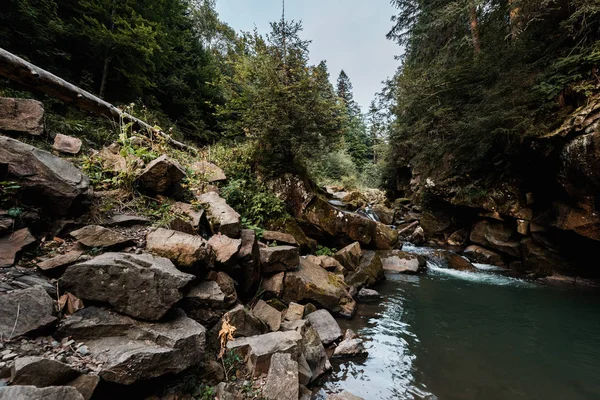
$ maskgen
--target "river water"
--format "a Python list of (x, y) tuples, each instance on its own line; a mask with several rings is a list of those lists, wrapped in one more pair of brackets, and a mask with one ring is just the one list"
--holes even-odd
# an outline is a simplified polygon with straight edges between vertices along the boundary
[(500, 275), (492, 268), (480, 266), (482, 272), (460, 272), (446, 269), (428, 262), (428, 272), (421, 276), (391, 275), (377, 289), (385, 298), (377, 304), (360, 304), (357, 317), (350, 321), (340, 320), (341, 328), (352, 328), (365, 340), (369, 355), (366, 359), (334, 363), (334, 373), (329, 377), (320, 393), (347, 390), (368, 400), (391, 399), (437, 399), (444, 400), (545, 399), (600, 399), (600, 292), (548, 287)]

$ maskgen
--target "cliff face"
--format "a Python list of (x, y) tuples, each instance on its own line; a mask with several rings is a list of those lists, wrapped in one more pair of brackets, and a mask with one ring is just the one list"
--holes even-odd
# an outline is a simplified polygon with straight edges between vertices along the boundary
[[(439, 167), (425, 175), (417, 169), (410, 169), (410, 180), (406, 177), (408, 169), (404, 167), (403, 179), (399, 180), (397, 189), (405, 194), (410, 194), (422, 204), (425, 211), (421, 223), (427, 238), (439, 242), (447, 242), (449, 237), (458, 230), (467, 231), (469, 240), (464, 245), (473, 244), (498, 252), (511, 267), (521, 272), (542, 275), (557, 273), (575, 276), (600, 277), (600, 272), (593, 269), (588, 262), (600, 240), (600, 203), (597, 196), (600, 191), (600, 96), (596, 96), (568, 117), (560, 128), (546, 135), (528, 141), (513, 161), (509, 172), (477, 179), (449, 174), (446, 165), (452, 163), (452, 154), (438, 161)], [(447, 224), (439, 221), (453, 221)]]

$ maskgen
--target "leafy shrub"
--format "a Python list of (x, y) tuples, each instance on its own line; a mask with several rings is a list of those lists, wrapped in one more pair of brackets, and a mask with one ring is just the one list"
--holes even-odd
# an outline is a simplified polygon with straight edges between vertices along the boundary
[(316, 255), (319, 256), (333, 256), (338, 250), (335, 248), (330, 248), (325, 246), (319, 245), (317, 247)]
[(269, 191), (267, 187), (256, 180), (242, 179), (232, 179), (227, 185), (222, 188), (221, 193), (229, 205), (235, 209), (250, 223), (261, 227), (266, 221), (274, 219), (287, 218), (287, 213), (285, 203)]

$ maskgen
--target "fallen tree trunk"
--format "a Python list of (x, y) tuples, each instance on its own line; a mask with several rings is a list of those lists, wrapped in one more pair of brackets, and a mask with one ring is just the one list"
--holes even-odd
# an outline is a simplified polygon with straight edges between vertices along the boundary
[(124, 112), (115, 106), (43, 69), (38, 67), (15, 55), (5, 50), (0, 47), (0, 75), (29, 88), (33, 90), (41, 92), (84, 110), (119, 121), (132, 122), (148, 132), (165, 138), (168, 143), (176, 147), (197, 154), (197, 149), (173, 139), (170, 135), (129, 114)]

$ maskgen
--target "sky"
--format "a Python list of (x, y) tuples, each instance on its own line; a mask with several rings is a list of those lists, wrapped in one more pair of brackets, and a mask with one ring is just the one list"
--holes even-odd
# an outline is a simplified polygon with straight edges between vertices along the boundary
[[(393, 75), (399, 63), (393, 58), (401, 52), (399, 46), (385, 37), (392, 25), (389, 18), (396, 12), (387, 0), (286, 0), (286, 19), (302, 20), (304, 28), (303, 39), (313, 40), (310, 47), (310, 62), (315, 65), (325, 59), (327, 62), (333, 83), (342, 69), (347, 73), (353, 85), (355, 99), (366, 113), (375, 94), (381, 90), (383, 80)], [(282, 0), (217, 0), (217, 10), (221, 19), (237, 31), (252, 31), (256, 26), (262, 35), (270, 31), (270, 22), (281, 19), (282, 7)]]

